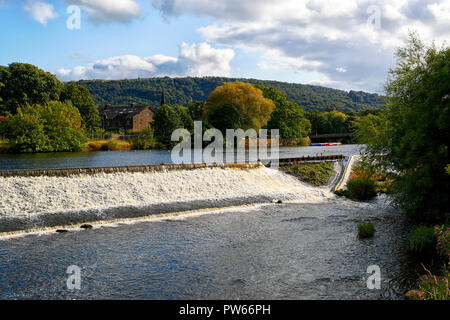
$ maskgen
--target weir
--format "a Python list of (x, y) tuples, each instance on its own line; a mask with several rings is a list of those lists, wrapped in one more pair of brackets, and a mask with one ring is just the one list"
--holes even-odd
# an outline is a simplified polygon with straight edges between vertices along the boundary
[[(268, 168), (258, 162), (254, 163), (169, 164), (161, 165), (59, 169), (0, 171), (0, 234), (37, 230), (88, 223), (144, 218), (158, 215), (177, 214), (184, 212), (273, 202), (275, 200), (292, 200), (308, 202), (321, 202), (334, 197), (330, 185), (323, 187), (315, 187), (300, 181), (295, 177), (280, 171)], [(335, 180), (342, 175), (340, 163), (335, 160)]]

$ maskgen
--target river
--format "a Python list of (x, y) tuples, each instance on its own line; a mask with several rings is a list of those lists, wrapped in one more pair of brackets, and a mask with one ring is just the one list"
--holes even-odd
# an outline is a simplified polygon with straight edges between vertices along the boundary
[[(295, 203), (273, 204), (229, 210), (193, 217), (181, 217), (102, 227), (59, 234), (54, 233), (36, 234), (0, 241), (0, 299), (400, 299), (415, 275), (406, 267), (409, 263), (405, 251), (407, 233), (404, 227), (404, 215), (384, 203), (384, 197), (368, 203), (357, 203), (342, 199), (316, 203)], [(71, 291), (66, 288), (66, 268), (72, 264), (81, 268), (81, 289)], [(366, 287), (367, 269), (371, 265), (378, 265), (381, 271), (381, 290), (371, 290)], [(372, 221), (376, 229), (375, 238), (362, 240), (357, 238), (357, 224), (366, 220)]]
[[(162, 150), (155, 150), (153, 151), (135, 151), (91, 152), (69, 153), (6, 154), (0, 154), (0, 170), (29, 169), (68, 168), (79, 167), (95, 167), (122, 166), (141, 165), (167, 163), (172, 163), (170, 151)], [(340, 146), (324, 146), (310, 147), (279, 147), (279, 154), (280, 158), (286, 158), (299, 156), (312, 155), (342, 154), (346, 156), (360, 153), (361, 145), (342, 145)]]
[[(250, 191), (258, 193), (276, 191), (280, 197), (294, 191), (304, 199), (285, 201), (281, 204), (271, 203), (176, 216), (160, 217), (131, 222), (94, 225), (93, 229), (72, 229), (65, 233), (43, 232), (0, 238), (0, 299), (401, 299), (417, 277), (405, 249), (407, 245), (408, 225), (404, 214), (388, 205), (386, 197), (381, 196), (370, 202), (354, 202), (311, 187), (300, 185), (279, 173), (270, 176), (268, 170), (245, 172), (236, 171), (226, 172), (204, 171), (198, 178), (206, 183), (205, 190), (200, 189), (194, 178), (184, 179), (187, 173), (166, 173), (177, 177), (147, 196), (156, 181), (142, 186), (143, 178), (131, 180), (139, 174), (124, 174), (123, 178), (99, 176), (95, 179), (71, 178), (53, 178), (60, 185), (52, 189), (45, 184), (47, 178), (39, 178), (42, 183), (32, 186), (19, 178), (2, 181), (6, 190), (15, 190), (13, 196), (34, 195), (36, 199), (28, 201), (30, 206), (41, 202), (51, 209), (60, 201), (69, 209), (71, 201), (92, 200), (92, 206), (101, 205), (101, 200), (108, 196), (140, 205), (140, 201), (149, 202), (157, 193), (168, 188), (182, 188), (191, 192), (190, 201), (207, 194), (216, 201), (222, 196), (244, 195)], [(0, 162), (2, 169), (103, 166), (159, 163), (163, 161), (169, 163), (170, 154), (165, 151), (147, 152), (108, 152), (73, 154), (18, 155), (2, 155)], [(358, 154), (359, 146), (348, 146), (319, 148), (318, 147), (280, 148), (281, 157), (321, 154)], [(81, 269), (81, 290), (67, 290), (67, 267), (75, 265)], [(367, 267), (377, 265), (381, 272), (381, 289), (368, 290), (366, 281), (368, 277)], [(361, 240), (357, 236), (357, 225), (365, 220), (373, 222), (376, 229), (374, 238)], [(106, 194), (98, 191), (97, 183), (110, 191)], [(38, 197), (41, 188), (54, 193)], [(231, 178), (243, 175), (242, 181), (233, 182)], [(74, 203), (72, 208), (85, 207), (85, 203)], [(79, 189), (63, 189), (69, 183)], [(66, 194), (60, 198), (56, 197), (57, 192)], [(22, 200), (15, 203), (26, 205), (27, 201)], [(177, 193), (168, 192), (172, 197), (177, 198)], [(18, 185), (6, 185), (16, 180)], [(38, 208), (45, 209), (42, 203)]]

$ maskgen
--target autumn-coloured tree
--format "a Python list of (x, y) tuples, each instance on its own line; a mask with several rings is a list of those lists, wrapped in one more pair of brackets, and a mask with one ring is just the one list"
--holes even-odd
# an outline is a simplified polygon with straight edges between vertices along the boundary
[(229, 82), (215, 89), (208, 98), (207, 102), (208, 108), (208, 113), (212, 113), (226, 105), (233, 105), (237, 107), (242, 116), (242, 122), (241, 120), (242, 129), (246, 130), (250, 128), (257, 130), (266, 125), (270, 118), (271, 114), (275, 108), (273, 101), (264, 97), (261, 90), (248, 83), (236, 82)]

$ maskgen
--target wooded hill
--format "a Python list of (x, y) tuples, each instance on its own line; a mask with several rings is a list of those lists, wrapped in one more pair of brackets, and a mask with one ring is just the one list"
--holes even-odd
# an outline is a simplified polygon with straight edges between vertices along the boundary
[(171, 105), (182, 105), (187, 106), (191, 100), (204, 101), (215, 88), (226, 82), (240, 81), (272, 87), (286, 93), (289, 100), (297, 103), (308, 111), (313, 110), (325, 111), (333, 109), (346, 113), (352, 111), (356, 112), (366, 109), (377, 109), (383, 104), (384, 98), (377, 94), (373, 94), (360, 91), (346, 91), (317, 86), (264, 80), (217, 77), (208, 77), (196, 78), (192, 77), (176, 78), (165, 77), (157, 78), (122, 80), (83, 80), (69, 83), (79, 84), (88, 88), (96, 104), (102, 106), (106, 104), (121, 105), (127, 105), (132, 102), (140, 104), (149, 104), (153, 106), (158, 106), (161, 98), (161, 89), (165, 90), (167, 103)]

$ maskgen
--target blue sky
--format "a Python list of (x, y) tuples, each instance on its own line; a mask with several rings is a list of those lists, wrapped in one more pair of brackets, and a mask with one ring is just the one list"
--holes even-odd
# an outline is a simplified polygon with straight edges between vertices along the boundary
[[(336, 1), (332, 0), (225, 0), (219, 1), (193, 0), (20, 0), (0, 0), (0, 65), (6, 65), (12, 62), (28, 62), (55, 74), (62, 80), (95, 79), (115, 79), (162, 76), (231, 76), (314, 84), (348, 90), (353, 89), (381, 93), (388, 68), (394, 65), (393, 52), (404, 41), (409, 30), (416, 30), (425, 42), (435, 41), (439, 44), (450, 37), (450, 0), (381, 0), (377, 1), (357, 0)], [(80, 28), (71, 30), (67, 26), (67, 7), (75, 5), (81, 12)]]

